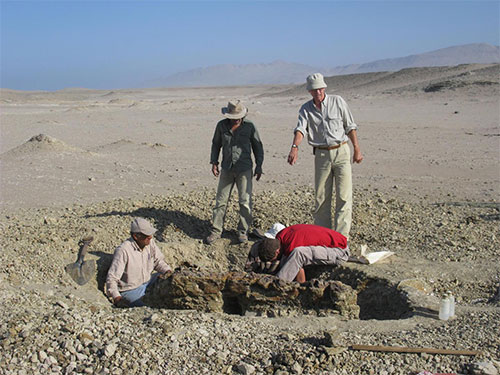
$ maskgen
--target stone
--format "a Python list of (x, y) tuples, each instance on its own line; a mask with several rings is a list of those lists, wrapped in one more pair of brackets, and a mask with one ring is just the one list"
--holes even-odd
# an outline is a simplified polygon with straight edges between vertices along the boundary
[(80, 341), (82, 341), (82, 342), (86, 340), (88, 341), (92, 341), (95, 339), (87, 332), (82, 332), (79, 336)]
[(482, 362), (476, 362), (470, 365), (470, 373), (473, 375), (498, 375), (498, 371), (492, 362), (484, 361)]
[(323, 333), (324, 335), (324, 345), (327, 347), (333, 347), (337, 346), (337, 343), (339, 339), (339, 335), (338, 331), (334, 330), (328, 330)]
[(208, 273), (204, 274), (197, 270), (184, 270), (175, 272), (166, 279), (159, 279), (152, 289), (151, 293), (144, 298), (145, 302), (157, 307), (176, 309), (191, 309), (208, 312), (223, 312), (223, 302), (221, 291), (225, 283), (225, 279), (224, 275)]
[(255, 367), (251, 365), (244, 362), (240, 362), (236, 367), (238, 371), (239, 372), (244, 375), (250, 375), (255, 373)]
[(299, 363), (297, 362), (295, 362), (292, 366), (292, 370), (294, 374), (300, 374), (298, 375), (302, 374), (303, 370)]
[(57, 301), (56, 304), (64, 309), (68, 309), (69, 308), (67, 304), (65, 302), (61, 301)]
[(57, 364), (57, 359), (53, 356), (48, 356), (47, 358), (48, 364), (49, 362), (52, 366), (53, 365)]
[(500, 361), (498, 360), (491, 359), (493, 360), (491, 360), (492, 362), (496, 367), (500, 372)]
[(160, 315), (156, 313), (154, 313), (145, 320), (148, 321), (152, 323), (153, 323), (157, 322), (160, 318)]
[(111, 343), (106, 346), (104, 350), (104, 353), (106, 357), (110, 357), (114, 355), (117, 349), (117, 344), (115, 343)]

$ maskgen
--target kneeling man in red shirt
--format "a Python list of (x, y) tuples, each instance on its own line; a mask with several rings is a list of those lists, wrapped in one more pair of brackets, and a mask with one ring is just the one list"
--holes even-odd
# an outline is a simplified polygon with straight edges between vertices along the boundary
[(347, 238), (341, 234), (331, 229), (320, 226), (308, 224), (296, 224), (282, 230), (276, 235), (276, 239), (265, 238), (260, 244), (258, 249), (260, 261), (272, 262), (278, 259), (280, 260), (281, 267), (276, 276), (287, 281), (296, 281), (303, 284), (306, 280), (305, 273), (303, 267), (309, 265), (334, 265), (348, 260), (350, 254), (347, 242)]

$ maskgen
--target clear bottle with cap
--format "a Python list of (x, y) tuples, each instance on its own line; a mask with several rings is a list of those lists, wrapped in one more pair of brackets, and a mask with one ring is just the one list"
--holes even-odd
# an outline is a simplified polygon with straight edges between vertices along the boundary
[(441, 300), (439, 308), (439, 319), (442, 320), (448, 320), (450, 316), (450, 306), (451, 302), (449, 297), (447, 296), (446, 296)]

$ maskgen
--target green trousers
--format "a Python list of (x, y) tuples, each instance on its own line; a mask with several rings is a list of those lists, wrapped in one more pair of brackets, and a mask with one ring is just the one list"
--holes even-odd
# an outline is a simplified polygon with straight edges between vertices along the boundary
[(215, 206), (213, 210), (212, 223), (212, 233), (222, 234), (227, 207), (234, 185), (236, 185), (238, 192), (239, 214), (240, 215), (237, 229), (239, 233), (246, 234), (252, 224), (252, 170), (236, 173), (222, 169), (220, 174)]

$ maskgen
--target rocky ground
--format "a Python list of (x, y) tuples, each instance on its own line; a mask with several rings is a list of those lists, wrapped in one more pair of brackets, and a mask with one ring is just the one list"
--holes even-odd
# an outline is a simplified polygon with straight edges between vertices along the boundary
[[(71, 89), (54, 92), (22, 92), (0, 89), (1, 120), (0, 125), (0, 315), (0, 375), (9, 374), (362, 374), (418, 374), (422, 372), (460, 374), (496, 374), (500, 369), (500, 294), (499, 123), (499, 64), (414, 69), (327, 78), (328, 94), (339, 94), (347, 100), (359, 127), (358, 135), (365, 159), (353, 168), (355, 200), (350, 246), (356, 254), (364, 244), (369, 251), (390, 250), (396, 253), (387, 262), (368, 266), (352, 263), (333, 269), (308, 270), (309, 277), (335, 278), (357, 290), (360, 320), (312, 312), (306, 315), (285, 316), (278, 308), (273, 318), (150, 308), (114, 309), (103, 294), (104, 279), (115, 247), (127, 238), (131, 219), (137, 215), (150, 219), (158, 229), (156, 239), (170, 264), (176, 268), (185, 262), (211, 272), (241, 271), (252, 242), (240, 245), (236, 241), (236, 204), (234, 198), (227, 217), (227, 230), (222, 239), (207, 247), (202, 241), (208, 233), (217, 180), (211, 175), (208, 156), (214, 127), (221, 117), (220, 110), (230, 99), (239, 98), (249, 107), (249, 118), (256, 123), (265, 146), (264, 177), (254, 185), (255, 226), (265, 230), (278, 221), (286, 225), (312, 222), (312, 154), (308, 145), (301, 146), (299, 162), (291, 168), (286, 161), (299, 108), (309, 97), (303, 85), (173, 89), (95, 90)], [(79, 287), (63, 269), (76, 260), (79, 240), (88, 234), (94, 237), (87, 260), (96, 260), (96, 273), (89, 283)], [(359, 344), (481, 351), (477, 356), (356, 351), (347, 347)], [(422, 288), (427, 306), (408, 315), (402, 292), (396, 287), (402, 282)], [(448, 290), (456, 297), (456, 318), (445, 322), (437, 318), (438, 301)]]
[[(186, 261), (212, 271), (241, 270), (251, 243), (236, 244), (236, 206), (231, 206), (227, 220), (228, 232), (212, 246), (203, 245), (202, 240), (209, 230), (210, 211), (214, 195), (214, 189), (200, 189), (189, 194), (147, 197), (135, 201), (120, 199), (87, 205), (2, 211), (1, 222), (0, 257), (1, 273), (0, 374), (233, 374), (416, 374), (422, 371), (467, 374), (496, 373), (500, 356), (500, 308), (497, 295), (500, 281), (499, 245), (499, 203), (458, 201), (436, 203), (428, 200), (411, 203), (367, 190), (355, 191), (355, 220), (351, 234), (351, 247), (356, 253), (364, 243), (372, 251), (387, 249), (396, 253), (387, 263), (367, 265), (348, 264), (346, 269), (367, 279), (381, 279), (389, 286), (402, 280), (417, 279), (429, 286), (437, 298), (449, 289), (457, 298), (457, 318), (446, 322), (439, 321), (435, 310), (403, 319), (372, 319), (368, 313), (360, 320), (350, 320), (337, 316), (304, 316), (268, 318), (150, 308), (118, 309), (112, 307), (102, 292), (103, 282), (115, 246), (127, 237), (131, 217), (142, 216), (150, 219), (159, 230), (156, 236), (168, 262), (175, 267)], [(287, 193), (261, 192), (255, 196), (255, 225), (266, 230), (276, 221), (289, 225), (311, 221), (312, 190), (306, 186)], [(96, 277), (84, 286), (77, 286), (64, 271), (64, 266), (75, 261), (79, 239), (89, 233), (95, 238), (87, 258), (97, 260)], [(339, 350), (357, 344), (478, 350), (483, 354), (475, 357), (454, 355), (412, 354)], [(395, 308), (389, 303), (386, 307), (389, 312)]]

